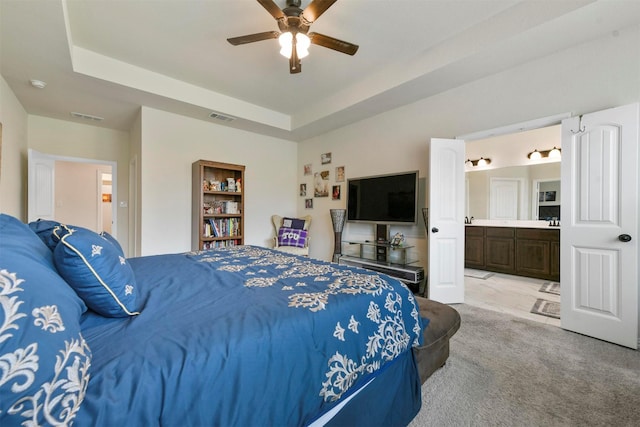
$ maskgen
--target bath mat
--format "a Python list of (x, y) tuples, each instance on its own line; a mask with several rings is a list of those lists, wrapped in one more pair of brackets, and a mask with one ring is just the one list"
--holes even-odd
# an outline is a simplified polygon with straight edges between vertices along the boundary
[(539, 290), (539, 292), (542, 292), (556, 295), (560, 295), (560, 283), (556, 282), (545, 282)]
[(549, 317), (560, 319), (560, 302), (554, 302), (542, 299), (537, 299), (530, 313), (532, 313)]
[(483, 280), (493, 276), (493, 273), (488, 272), (486, 271), (471, 269), (465, 268), (464, 270), (464, 274), (465, 276), (474, 278), (483, 279)]

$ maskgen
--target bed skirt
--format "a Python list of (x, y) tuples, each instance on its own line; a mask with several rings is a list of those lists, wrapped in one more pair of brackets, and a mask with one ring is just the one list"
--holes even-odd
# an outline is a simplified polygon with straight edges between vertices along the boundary
[(415, 357), (412, 351), (408, 351), (388, 365), (371, 381), (352, 395), (350, 400), (326, 423), (321, 419), (312, 425), (324, 425), (330, 427), (378, 426), (382, 427), (393, 426), (407, 426), (419, 411), (421, 406), (421, 383), (417, 368)]

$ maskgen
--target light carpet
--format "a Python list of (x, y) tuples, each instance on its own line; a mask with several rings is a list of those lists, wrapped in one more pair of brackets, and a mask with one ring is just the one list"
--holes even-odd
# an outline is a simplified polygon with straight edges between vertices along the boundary
[(453, 306), (460, 312), (462, 319), (461, 327), (451, 341), (451, 354), (446, 365), (431, 376), (422, 387), (422, 408), (410, 427), (478, 426), (637, 426), (640, 419), (640, 352), (566, 331), (560, 328), (462, 304)]

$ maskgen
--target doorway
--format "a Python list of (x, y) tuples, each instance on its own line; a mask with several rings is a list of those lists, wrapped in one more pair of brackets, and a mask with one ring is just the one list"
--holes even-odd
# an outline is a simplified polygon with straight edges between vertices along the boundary
[[(547, 218), (559, 217), (561, 165), (560, 159), (545, 157), (538, 159), (529, 158), (528, 154), (534, 151), (546, 153), (548, 149), (561, 146), (561, 125), (548, 126), (524, 131), (511, 131), (505, 134), (467, 141), (465, 157), (472, 160), (482, 157), (492, 159), (487, 165), (480, 167), (473, 162), (468, 163), (465, 172), (467, 185), (466, 194), (467, 203), (465, 215), (478, 225), (497, 226), (548, 227)], [(560, 327), (560, 319), (548, 315), (560, 310), (560, 294), (546, 292), (551, 282), (548, 280), (482, 271), (477, 275), (465, 268), (465, 303)], [(544, 312), (545, 314), (532, 313), (537, 304), (536, 312)], [(552, 291), (558, 290), (559, 286), (554, 284)]]
[(115, 162), (50, 155), (29, 150), (28, 209), (28, 220), (48, 219), (83, 227), (99, 233), (105, 230), (117, 238), (117, 213), (115, 204), (117, 183), (116, 163)]

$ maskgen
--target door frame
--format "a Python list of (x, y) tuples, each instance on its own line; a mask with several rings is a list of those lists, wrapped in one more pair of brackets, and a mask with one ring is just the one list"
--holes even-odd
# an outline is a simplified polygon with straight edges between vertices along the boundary
[[(117, 162), (113, 161), (102, 160), (74, 157), (57, 155), (36, 151), (38, 150), (29, 149), (30, 152), (36, 153), (42, 158), (47, 158), (54, 162), (59, 161), (74, 162), (78, 163), (91, 164), (106, 165), (111, 166), (112, 178), (112, 234), (117, 240), (118, 236), (117, 209)], [(101, 192), (101, 187), (96, 190)], [(99, 196), (101, 201), (101, 193)]]

